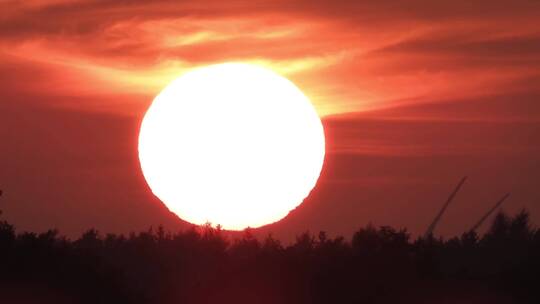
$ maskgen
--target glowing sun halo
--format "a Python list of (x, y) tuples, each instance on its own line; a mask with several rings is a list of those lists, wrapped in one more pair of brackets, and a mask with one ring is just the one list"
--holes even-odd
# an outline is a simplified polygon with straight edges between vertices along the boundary
[(325, 141), (322, 123), (309, 100), (291, 81), (269, 70), (258, 66), (235, 63), (228, 63), (199, 68), (185, 74), (168, 85), (154, 100), (143, 119), (139, 137), (139, 158), (143, 173), (152, 191), (173, 212), (186, 221), (196, 224), (211, 223), (232, 230), (239, 230), (249, 227), (257, 227), (280, 220), (301, 203), (315, 185), (322, 169), (325, 151)]

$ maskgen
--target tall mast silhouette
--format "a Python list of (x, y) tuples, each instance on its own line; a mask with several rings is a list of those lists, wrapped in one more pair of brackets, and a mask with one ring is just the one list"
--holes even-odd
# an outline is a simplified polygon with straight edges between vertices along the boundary
[(452, 201), (459, 190), (464, 183), (468, 176), (464, 176), (458, 184), (455, 189), (450, 195), (445, 203), (439, 212), (436, 216), (433, 221), (429, 226), (424, 235), (424, 238), (427, 238), (433, 235), (433, 231), (434, 231), (438, 223), (442, 217), (447, 208)]
[(476, 231), (491, 214), (510, 196), (510, 193), (507, 193), (479, 220), (469, 231), (471, 232)]

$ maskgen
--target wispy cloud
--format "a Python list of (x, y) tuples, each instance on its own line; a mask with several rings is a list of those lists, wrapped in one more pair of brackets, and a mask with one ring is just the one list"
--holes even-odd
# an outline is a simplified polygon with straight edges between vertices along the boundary
[[(540, 63), (540, 22), (536, 18), (540, 5), (533, 1), (518, 1), (510, 3), (503, 1), (450, 2), (416, 1), (337, 1), (327, 2), (298, 0), (288, 1), (151, 1), (56, 0), (52, 1), (5, 1), (0, 4), (0, 59), (13, 65), (39, 66), (43, 81), (55, 81), (65, 85), (43, 88), (42, 94), (68, 94), (72, 95), (136, 93), (151, 96), (177, 75), (196, 66), (226, 61), (243, 61), (263, 64), (293, 79), (315, 101), (320, 113), (328, 114), (392, 106), (398, 101), (425, 102), (453, 97), (458, 98), (499, 94), (511, 90), (527, 90), (539, 73)], [(13, 77), (24, 74), (15, 71)]]

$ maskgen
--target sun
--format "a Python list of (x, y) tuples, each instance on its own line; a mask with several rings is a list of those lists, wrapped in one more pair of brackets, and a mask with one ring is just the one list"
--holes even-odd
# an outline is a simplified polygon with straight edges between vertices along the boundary
[(143, 174), (151, 190), (168, 208), (182, 219), (194, 224), (210, 223), (231, 230), (240, 230), (250, 227), (254, 228), (278, 221), (299, 205), (309, 194), (316, 184), (322, 169), (325, 153), (325, 138), (321, 120), (310, 101), (292, 82), (270, 70), (259, 66), (239, 63), (227, 63), (203, 67), (186, 73), (172, 82), (156, 97), (143, 118), (139, 136), (139, 158)]

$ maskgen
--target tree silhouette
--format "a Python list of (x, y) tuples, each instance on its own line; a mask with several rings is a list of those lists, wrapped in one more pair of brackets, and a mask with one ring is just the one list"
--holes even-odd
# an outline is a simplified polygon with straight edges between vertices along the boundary
[[(220, 228), (213, 228), (209, 224), (173, 233), (161, 227), (127, 235), (103, 234), (94, 229), (88, 230), (75, 240), (64, 238), (55, 230), (38, 233), (25, 232), (17, 233), (14, 227), (5, 221), (0, 221), (0, 299), (2, 303), (142, 303), (420, 303), (439, 301), (456, 302), (472, 301), (482, 303), (540, 303), (537, 279), (540, 272), (540, 231), (532, 226), (528, 212), (522, 211), (512, 217), (502, 213), (497, 214), (484, 236), (472, 231), (450, 239), (435, 238), (431, 235), (412, 240), (406, 230), (368, 225), (355, 232), (350, 240), (322, 232), (314, 235), (308, 232), (299, 235), (293, 243), (285, 245), (270, 235), (259, 241), (249, 229), (238, 239), (229, 239)], [(34, 290), (36, 294), (20, 292), (26, 289)]]

